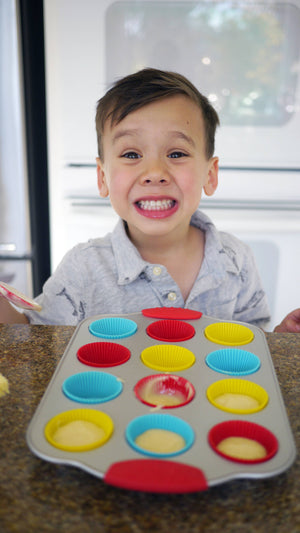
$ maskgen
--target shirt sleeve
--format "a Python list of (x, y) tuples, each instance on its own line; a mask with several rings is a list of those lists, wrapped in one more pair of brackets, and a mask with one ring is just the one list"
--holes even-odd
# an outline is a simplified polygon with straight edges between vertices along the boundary
[(264, 290), (252, 250), (249, 246), (244, 243), (242, 243), (243, 252), (241, 256), (241, 263), (239, 273), (239, 280), (240, 288), (237, 299), (233, 319), (235, 320), (249, 323), (262, 328), (265, 328), (270, 320), (270, 312), (266, 294)]
[(84, 299), (84, 283), (80, 267), (81, 258), (75, 247), (66, 254), (54, 273), (46, 282), (43, 287), (43, 291), (35, 300), (43, 309), (39, 312), (26, 310), (24, 313), (31, 324), (68, 325), (76, 325), (85, 318), (86, 303)]

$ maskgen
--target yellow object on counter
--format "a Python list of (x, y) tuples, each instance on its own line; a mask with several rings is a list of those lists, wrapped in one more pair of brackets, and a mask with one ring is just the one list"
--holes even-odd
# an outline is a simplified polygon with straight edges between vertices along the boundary
[(7, 378), (5, 378), (1, 373), (0, 376), (0, 397), (4, 396), (4, 395), (9, 393), (9, 384)]

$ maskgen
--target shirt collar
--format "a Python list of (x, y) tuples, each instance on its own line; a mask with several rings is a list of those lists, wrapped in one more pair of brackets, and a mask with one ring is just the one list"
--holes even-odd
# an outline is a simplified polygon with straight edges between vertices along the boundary
[[(239, 274), (239, 268), (232, 250), (223, 245), (221, 238), (222, 232), (218, 231), (209, 217), (199, 210), (192, 215), (191, 224), (199, 228), (205, 232), (205, 251), (203, 263), (199, 274), (201, 277), (207, 275), (212, 275), (219, 284), (228, 271), (234, 274)], [(139, 277), (147, 268), (149, 264), (143, 260), (138, 251), (128, 237), (125, 227), (124, 221), (120, 219), (117, 224), (112, 234), (111, 241), (116, 263), (119, 284), (124, 285), (130, 283)]]
[(199, 274), (209, 274), (214, 273), (214, 277), (220, 280), (225, 277), (227, 271), (237, 275), (240, 269), (237, 264), (234, 251), (224, 245), (222, 237), (224, 233), (218, 231), (209, 217), (198, 209), (193, 215), (191, 220), (191, 224), (201, 229), (205, 234), (205, 247), (203, 264)]

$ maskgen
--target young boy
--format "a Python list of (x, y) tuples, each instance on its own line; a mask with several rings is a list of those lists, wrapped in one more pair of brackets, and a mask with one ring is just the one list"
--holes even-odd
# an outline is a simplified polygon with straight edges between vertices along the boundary
[[(0, 297), (0, 321), (74, 325), (88, 316), (99, 314), (120, 314), (140, 311), (144, 308), (163, 306), (197, 309), (208, 315), (221, 319), (242, 321), (264, 327), (270, 318), (265, 294), (249, 248), (231, 235), (217, 231), (210, 219), (198, 210), (203, 190), (209, 196), (215, 192), (218, 182), (218, 158), (214, 156), (214, 137), (219, 121), (217, 113), (206, 98), (186, 79), (178, 74), (151, 69), (145, 69), (118, 81), (98, 103), (96, 118), (98, 141), (97, 175), (99, 192), (102, 197), (108, 196), (120, 220), (113, 232), (105, 237), (77, 245), (64, 258), (56, 271), (44, 285), (43, 292), (36, 300), (43, 307), (41, 312), (26, 311), (21, 315)], [(296, 324), (300, 320), (296, 311)]]

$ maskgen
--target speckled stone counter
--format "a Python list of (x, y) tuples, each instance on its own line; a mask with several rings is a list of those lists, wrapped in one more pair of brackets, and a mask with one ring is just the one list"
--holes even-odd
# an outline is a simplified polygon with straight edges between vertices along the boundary
[[(283, 474), (264, 480), (237, 480), (198, 493), (179, 495), (154, 494), (125, 491), (104, 484), (101, 480), (73, 467), (56, 465), (39, 459), (32, 454), (26, 444), (25, 436), (27, 427), (74, 330), (72, 327), (0, 325), (0, 372), (9, 380), (10, 394), (0, 398), (0, 533), (66, 532), (71, 533), (102, 532), (137, 533), (144, 532), (163, 533), (178, 532), (185, 533), (204, 532), (261, 533), (270, 532), (295, 533), (300, 531), (300, 465), (299, 452), (295, 462), (289, 470)], [(269, 334), (267, 338), (298, 451), (300, 447), (300, 419), (299, 415), (300, 381), (300, 334)]]

